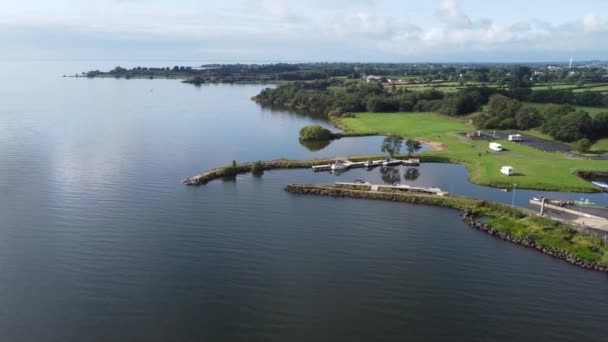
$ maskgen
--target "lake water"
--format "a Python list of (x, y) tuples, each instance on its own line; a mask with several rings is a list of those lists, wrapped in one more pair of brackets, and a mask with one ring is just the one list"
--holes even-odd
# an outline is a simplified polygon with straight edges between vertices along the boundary
[[(5, 81), (0, 86), (0, 341), (312, 341), (412, 341), (604, 341), (608, 335), (608, 275), (588, 271), (468, 228), (454, 210), (381, 202), (293, 195), (282, 191), (285, 185), (295, 182), (323, 183), (357, 179), (438, 186), (451, 192), (526, 206), (528, 198), (540, 192), (520, 190), (509, 193), (470, 184), (464, 167), (456, 165), (422, 165), (417, 179), (402, 168), (391, 172), (354, 170), (338, 175), (300, 170), (266, 172), (263, 176), (241, 175), (234, 181), (215, 181), (201, 187), (184, 187), (178, 180), (228, 162), (288, 157), (302, 159), (378, 152), (381, 137), (340, 139), (316, 153), (299, 144), (296, 134), (301, 127), (313, 123), (331, 127), (327, 122), (311, 116), (263, 109), (249, 99), (264, 87), (260, 85), (206, 85), (198, 88), (175, 81), (60, 78), (62, 74), (113, 67), (115, 63), (99, 62), (3, 62)], [(605, 194), (583, 195), (598, 203), (608, 203)]]

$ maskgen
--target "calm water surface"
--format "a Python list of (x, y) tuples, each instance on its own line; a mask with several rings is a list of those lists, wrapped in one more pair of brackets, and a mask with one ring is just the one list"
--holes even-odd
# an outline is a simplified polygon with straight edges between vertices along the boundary
[[(312, 123), (331, 126), (319, 118), (263, 109), (250, 100), (264, 85), (208, 85), (198, 88), (175, 81), (59, 78), (61, 74), (115, 66), (110, 63), (4, 62), (5, 81), (0, 86), (0, 341), (164, 341), (168, 340), (255, 341), (446, 341), (605, 341), (608, 331), (608, 276), (586, 271), (526, 249), (492, 238), (461, 223), (457, 211), (392, 203), (290, 195), (281, 189), (290, 182), (328, 182), (358, 179), (438, 186), (455, 193), (522, 205), (537, 192), (518, 190), (514, 194), (469, 184), (465, 168), (457, 165), (423, 165), (416, 179), (403, 168), (389, 172), (354, 170), (338, 175), (300, 170), (267, 172), (261, 177), (241, 175), (234, 181), (217, 181), (198, 188), (181, 186), (179, 179), (228, 162), (286, 157), (306, 158), (378, 152), (380, 137), (341, 139), (318, 151), (311, 151), (297, 142), (298, 129)], [(596, 202), (608, 204), (605, 194), (587, 196)]]

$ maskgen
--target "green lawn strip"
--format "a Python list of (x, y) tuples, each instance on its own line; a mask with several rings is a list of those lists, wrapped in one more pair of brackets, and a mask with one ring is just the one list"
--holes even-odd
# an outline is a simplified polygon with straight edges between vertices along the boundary
[(604, 138), (606, 139), (602, 139), (595, 141), (591, 148), (591, 151), (597, 153), (608, 153), (608, 138)]

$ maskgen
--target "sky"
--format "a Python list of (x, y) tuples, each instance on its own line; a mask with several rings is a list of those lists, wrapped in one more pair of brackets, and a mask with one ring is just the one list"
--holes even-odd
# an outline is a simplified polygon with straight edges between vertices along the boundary
[(429, 0), (423, 1), (401, 0), (173, 0), (0, 0), (0, 59), (37, 60), (192, 60), (204, 62), (295, 62), (318, 61), (371, 62), (518, 62), (608, 59), (608, 0), (551, 1), (547, 0)]

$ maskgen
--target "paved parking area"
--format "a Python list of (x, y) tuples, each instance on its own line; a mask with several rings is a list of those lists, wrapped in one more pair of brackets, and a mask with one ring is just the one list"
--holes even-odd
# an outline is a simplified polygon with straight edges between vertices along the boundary
[(476, 131), (470, 138), (473, 140), (507, 140), (509, 135), (521, 134), (523, 141), (515, 142), (546, 152), (562, 152), (567, 153), (572, 151), (573, 149), (570, 145), (545, 139), (515, 131), (492, 131), (488, 132), (482, 132), (479, 136)]

